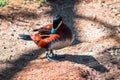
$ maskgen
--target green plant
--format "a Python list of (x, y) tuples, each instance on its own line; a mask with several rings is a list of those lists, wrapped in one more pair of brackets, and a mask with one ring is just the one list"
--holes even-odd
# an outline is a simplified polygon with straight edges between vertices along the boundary
[(3, 7), (9, 4), (9, 1), (7, 0), (0, 0), (0, 7)]
[(41, 3), (45, 3), (45, 0), (40, 0)]

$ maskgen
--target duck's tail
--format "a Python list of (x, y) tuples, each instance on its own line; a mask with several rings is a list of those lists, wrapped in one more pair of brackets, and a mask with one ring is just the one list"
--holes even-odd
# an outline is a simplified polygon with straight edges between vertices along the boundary
[(32, 41), (31, 37), (29, 36), (31, 35), (23, 34), (19, 34), (20, 39), (27, 40), (28, 41)]

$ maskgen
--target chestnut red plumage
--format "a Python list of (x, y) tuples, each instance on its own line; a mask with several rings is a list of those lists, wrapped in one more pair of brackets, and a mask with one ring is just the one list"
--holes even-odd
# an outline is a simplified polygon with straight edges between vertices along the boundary
[(73, 39), (73, 35), (71, 30), (67, 25), (63, 23), (62, 17), (57, 15), (58, 16), (53, 17), (53, 24), (49, 24), (42, 27), (38, 29), (35, 29), (32, 31), (36, 32), (37, 30), (37, 33), (35, 34), (33, 34), (30, 36), (32, 40), (36, 43), (38, 47), (45, 49), (46, 49), (46, 52), (45, 52), (48, 59), (54, 61), (58, 61), (58, 59), (65, 57), (65, 55), (61, 55), (53, 54), (53, 51), (52, 50), (60, 49), (68, 46), (72, 43)]

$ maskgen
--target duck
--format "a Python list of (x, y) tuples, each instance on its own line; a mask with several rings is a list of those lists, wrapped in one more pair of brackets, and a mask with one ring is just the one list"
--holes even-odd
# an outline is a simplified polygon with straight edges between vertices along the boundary
[(71, 42), (72, 44), (74, 37), (73, 39), (73, 34), (71, 29), (64, 23), (62, 17), (59, 15), (55, 15), (57, 16), (54, 16), (51, 24), (48, 24), (42, 27), (37, 29), (33, 29), (33, 33), (34, 31), (35, 33), (30, 35), (30, 37), (32, 40), (33, 41), (34, 41), (39, 48), (45, 49), (45, 53), (47, 58), (49, 59), (47, 60), (56, 61), (57, 61), (62, 58), (65, 58), (65, 54), (55, 54), (54, 55), (53, 50), (56, 50), (64, 48), (70, 45), (71, 45)]

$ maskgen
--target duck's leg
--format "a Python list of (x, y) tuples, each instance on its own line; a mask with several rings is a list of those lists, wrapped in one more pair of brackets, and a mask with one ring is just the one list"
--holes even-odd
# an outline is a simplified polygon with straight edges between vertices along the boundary
[(52, 61), (59, 61), (53, 57), (52, 56), (51, 50), (49, 54), (49, 50), (47, 48), (45, 52), (47, 58)]
[(56, 54), (55, 55), (51, 49), (49, 54), (49, 50), (47, 48), (45, 54), (46, 52), (46, 56), (49, 60), (54, 61), (60, 61), (61, 58), (65, 58), (65, 55), (61, 54), (63, 55), (59, 54), (61, 55)]
[(54, 57), (58, 59), (59, 58), (60, 59), (61, 58), (65, 58), (65, 54), (54, 54), (52, 49), (51, 51), (50, 49), (50, 55), (51, 53), (52, 57)]

